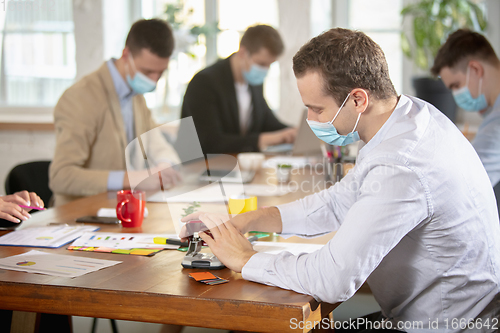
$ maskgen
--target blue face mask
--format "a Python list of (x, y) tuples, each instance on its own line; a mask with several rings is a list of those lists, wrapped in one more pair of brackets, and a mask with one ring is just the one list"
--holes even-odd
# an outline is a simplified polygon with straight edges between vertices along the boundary
[(250, 69), (249, 71), (243, 71), (243, 74), (244, 78), (249, 85), (253, 85), (254, 86), (258, 85), (262, 85), (266, 76), (268, 72), (268, 68), (254, 64), (253, 64)]
[(141, 72), (136, 70), (134, 62), (132, 57), (130, 57), (130, 62), (135, 72), (134, 79), (131, 78), (129, 73), (127, 73), (126, 78), (129, 85), (135, 93), (139, 94), (143, 94), (155, 90), (156, 86), (156, 82), (152, 80)]
[(468, 87), (470, 67), (468, 67), (467, 70), (466, 82), (465, 86), (457, 90), (453, 91), (453, 96), (458, 106), (467, 111), (476, 112), (484, 109), (488, 107), (488, 105), (484, 94), (481, 94), (482, 83), (482, 78), (479, 79), (479, 85), (478, 94), (480, 94), (476, 99), (472, 97)]
[(350, 94), (349, 94), (344, 101), (340, 107), (337, 113), (332, 120), (332, 121), (324, 123), (310, 120), (306, 120), (312, 130), (317, 137), (328, 144), (332, 145), (343, 146), (360, 140), (359, 134), (355, 130), (360, 119), (361, 113), (359, 113), (358, 117), (352, 132), (346, 135), (340, 135), (337, 131), (333, 124), (332, 124), (349, 98)]

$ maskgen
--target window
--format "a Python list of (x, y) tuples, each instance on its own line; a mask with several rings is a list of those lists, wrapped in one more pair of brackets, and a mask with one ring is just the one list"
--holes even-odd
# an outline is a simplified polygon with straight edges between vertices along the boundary
[(166, 18), (165, 12), (168, 5), (180, 6), (183, 9), (176, 14), (176, 19), (179, 23), (179, 27), (174, 27), (175, 49), (170, 61), (168, 69), (160, 79), (157, 84), (157, 88), (152, 92), (144, 95), (149, 108), (151, 109), (156, 120), (161, 123), (179, 118), (182, 101), (186, 87), (193, 76), (200, 70), (206, 66), (206, 44), (203, 34), (197, 37), (190, 34), (190, 28), (194, 26), (203, 26), (205, 23), (205, 0), (142, 0), (142, 17), (147, 19), (155, 17)]
[[(171, 0), (142, 0), (142, 14), (143, 18), (161, 17), (165, 18), (166, 5), (181, 5), (183, 10), (179, 12), (179, 27), (174, 27), (174, 34), (176, 42), (176, 50), (171, 58), (168, 70), (160, 80), (155, 91), (145, 95), (148, 105), (152, 110), (157, 120), (161, 122), (179, 118), (182, 101), (186, 87), (193, 76), (200, 70), (211, 64), (219, 58), (225, 58), (238, 50), (240, 38), (248, 26), (260, 23), (278, 27), (278, 9), (277, 0)], [(276, 62), (271, 67), (265, 82), (265, 96), (271, 108), (275, 110), (279, 107), (279, 66)], [(205, 35), (194, 36), (189, 33), (189, 29), (194, 26), (213, 25), (218, 22), (220, 31), (216, 33), (215, 45), (208, 45)], [(207, 55), (210, 51), (214, 54), (213, 58)], [(211, 12), (215, 13), (212, 17), (206, 15)], [(212, 46), (214, 50), (210, 50)]]
[[(265, 24), (270, 25), (277, 29), (279, 25), (278, 5), (276, 0), (219, 0), (219, 27), (222, 31), (217, 35), (217, 55), (221, 58), (226, 58), (239, 49), (239, 41), (247, 28), (252, 25), (259, 24)], [(280, 73), (278, 62), (274, 62), (271, 66), (265, 81), (264, 88), (264, 95), (271, 109), (276, 111), (279, 107), (280, 89), (279, 81)]]
[(54, 106), (64, 90), (73, 83), (76, 72), (74, 31), (72, 15), (72, 2), (63, 0), (11, 0), (5, 2), (5, 8), (0, 8), (0, 40), (1, 44), (0, 71), (0, 105), (7, 106)]
[(401, 19), (400, 13), (403, 5), (403, 0), (390, 0), (390, 7), (387, 0), (350, 0), (348, 3), (348, 28), (362, 31), (372, 38), (377, 43), (378, 43), (384, 52), (389, 66), (389, 72), (393, 83), (397, 92), (401, 94), (403, 86), (403, 56), (400, 45)]

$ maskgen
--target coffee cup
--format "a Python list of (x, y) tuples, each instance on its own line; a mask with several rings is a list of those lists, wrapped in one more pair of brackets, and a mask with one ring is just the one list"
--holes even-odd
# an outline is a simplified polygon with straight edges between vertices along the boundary
[(116, 213), (118, 218), (121, 222), (122, 226), (131, 228), (136, 227), (141, 227), (143, 222), (145, 205), (145, 192), (143, 191), (122, 190), (117, 192), (117, 200)]

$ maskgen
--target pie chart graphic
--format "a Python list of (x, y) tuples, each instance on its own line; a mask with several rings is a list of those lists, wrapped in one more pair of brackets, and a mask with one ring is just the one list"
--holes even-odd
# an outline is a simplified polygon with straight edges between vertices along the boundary
[(35, 265), (35, 262), (29, 261), (24, 261), (16, 263), (16, 265), (21, 266), (30, 266)]

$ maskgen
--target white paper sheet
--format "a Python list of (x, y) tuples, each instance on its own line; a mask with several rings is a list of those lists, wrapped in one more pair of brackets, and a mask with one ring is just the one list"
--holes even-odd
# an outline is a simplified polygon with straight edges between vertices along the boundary
[(115, 249), (151, 248), (155, 248), (176, 249), (180, 247), (178, 245), (160, 244), (155, 244), (153, 239), (157, 237), (174, 238), (179, 239), (177, 235), (173, 234), (155, 234), (133, 233), (87, 232), (70, 245), (74, 246), (95, 247), (103, 247)]
[(281, 252), (286, 251), (292, 253), (293, 255), (297, 255), (303, 253), (311, 253), (320, 249), (325, 245), (317, 244), (291, 243), (281, 242), (267, 242), (257, 241), (252, 243), (255, 251), (259, 252), (263, 252), (273, 254), (277, 254)]
[(294, 168), (314, 167), (317, 164), (322, 162), (322, 159), (317, 157), (295, 156), (277, 156), (266, 160), (263, 164), (261, 168), (276, 168), (278, 164), (290, 164)]
[[(116, 218), (117, 217), (116, 210), (115, 208), (100, 208), (97, 213), (97, 216), (102, 217), (112, 217)], [(144, 212), (144, 218), (147, 218), (148, 216), (148, 209), (149, 208), (145, 207)]]
[(75, 256), (52, 254), (35, 250), (25, 253), (0, 259), (0, 269), (4, 269), (43, 274), (62, 277), (76, 277), (105, 268), (121, 263), (121, 261), (114, 261), (90, 258), (79, 256)]
[(240, 184), (233, 184), (223, 183), (224, 196), (218, 182), (212, 184), (199, 188), (193, 188), (181, 190), (166, 191), (164, 192), (160, 191), (147, 198), (147, 202), (169, 202), (167, 203), (192, 202), (194, 201), (201, 202), (224, 203), (229, 197), (244, 194), (252, 196), (280, 196), (294, 191), (296, 187), (288, 184), (283, 186), (271, 184), (272, 185), (262, 184), (248, 184), (244, 185)]
[(70, 226), (62, 225), (60, 226), (30, 227), (21, 230), (17, 230), (0, 237), (0, 245), (19, 246), (33, 247), (56, 248), (60, 247), (70, 242), (79, 237), (86, 232), (98, 230), (100, 227), (92, 226)]

